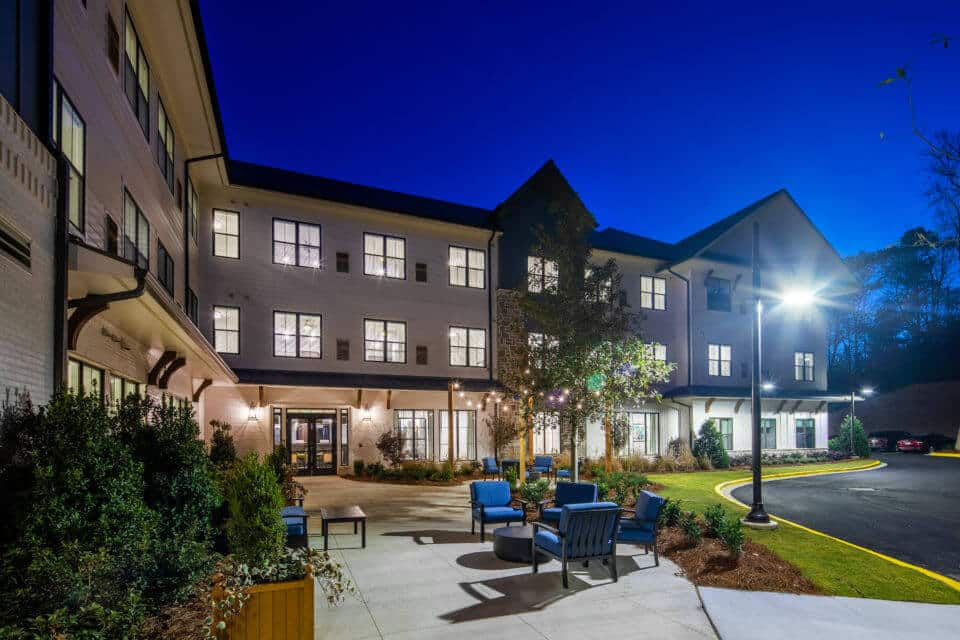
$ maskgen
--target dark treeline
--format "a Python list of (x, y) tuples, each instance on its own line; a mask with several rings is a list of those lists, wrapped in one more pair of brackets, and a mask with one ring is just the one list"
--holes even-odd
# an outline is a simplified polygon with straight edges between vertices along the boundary
[(937, 232), (916, 227), (906, 232), (896, 244), (878, 251), (864, 252), (846, 259), (848, 266), (861, 282), (862, 289), (831, 310), (827, 355), (831, 388), (844, 391), (864, 385), (871, 385), (886, 391), (912, 383), (956, 379), (960, 379), (960, 285), (958, 281), (958, 256), (955, 239), (943, 239)]

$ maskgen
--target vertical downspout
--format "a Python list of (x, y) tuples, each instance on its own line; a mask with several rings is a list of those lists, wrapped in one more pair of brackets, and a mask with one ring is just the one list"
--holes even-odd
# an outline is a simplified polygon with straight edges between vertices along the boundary
[(193, 185), (189, 173), (189, 165), (195, 162), (219, 158), (223, 157), (224, 153), (217, 153), (185, 159), (183, 163), (184, 185), (182, 196), (183, 223), (184, 233), (183, 251), (184, 259), (184, 310), (188, 312), (187, 305), (187, 293), (190, 289), (189, 248), (190, 237), (189, 200), (189, 195), (190, 189)]
[(491, 230), (491, 234), (488, 240), (487, 247), (487, 259), (488, 263), (487, 274), (488, 304), (488, 353), (490, 354), (488, 370), (489, 374), (488, 380), (493, 383), (494, 379), (493, 323), (493, 292), (492, 271), (493, 267), (492, 252), (492, 244), (497, 230)]
[(68, 271), (67, 257), (69, 250), (68, 239), (67, 200), (68, 171), (66, 161), (62, 153), (55, 155), (57, 166), (56, 181), (57, 179), (55, 218), (54, 253), (54, 280), (53, 303), (54, 307), (53, 374), (53, 390), (55, 394), (64, 385), (66, 368), (67, 285)]
[[(692, 293), (690, 280), (686, 277), (674, 271), (672, 267), (668, 267), (668, 272), (679, 278), (685, 283), (686, 289), (686, 313), (687, 335), (687, 387), (692, 386), (692, 363), (693, 341), (692, 318)], [(674, 403), (687, 408), (688, 412), (688, 423), (689, 427), (688, 438), (692, 447), (694, 435), (693, 413), (693, 407), (673, 400)]]

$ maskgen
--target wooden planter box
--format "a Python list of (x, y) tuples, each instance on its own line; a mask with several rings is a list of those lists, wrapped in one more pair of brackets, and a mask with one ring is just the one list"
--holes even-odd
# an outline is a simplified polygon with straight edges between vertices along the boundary
[(250, 597), (238, 616), (230, 619), (228, 623), (229, 640), (314, 640), (314, 577), (308, 573), (306, 577), (300, 580), (288, 582), (257, 585), (250, 588)]

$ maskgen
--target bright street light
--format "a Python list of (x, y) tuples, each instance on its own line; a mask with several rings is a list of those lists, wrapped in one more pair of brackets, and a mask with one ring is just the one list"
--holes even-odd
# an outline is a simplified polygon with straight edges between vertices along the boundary
[(762, 389), (765, 391), (770, 391), (774, 390), (776, 385), (770, 382), (767, 382), (762, 384)]
[(874, 389), (871, 387), (862, 387), (861, 392), (865, 397), (874, 393)]
[(794, 288), (785, 291), (779, 296), (783, 304), (793, 307), (801, 307), (810, 306), (814, 304), (816, 296), (814, 291), (808, 289)]

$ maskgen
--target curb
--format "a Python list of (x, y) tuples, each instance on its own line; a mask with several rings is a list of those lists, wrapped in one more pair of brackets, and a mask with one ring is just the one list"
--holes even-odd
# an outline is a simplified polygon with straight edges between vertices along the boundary
[(960, 458), (960, 453), (938, 452), (933, 452), (928, 454), (930, 456), (935, 457), (956, 458)]
[[(960, 591), (960, 582), (951, 578), (916, 565), (908, 563), (873, 550), (777, 516), (769, 516), (774, 520), (810, 533), (833, 541), (869, 554), (898, 566), (913, 570), (927, 577), (942, 583), (956, 591)], [(828, 475), (866, 471), (888, 466), (876, 459), (869, 464), (840, 470), (800, 472), (770, 475), (761, 477), (765, 481), (817, 475)], [(735, 488), (752, 483), (752, 478), (726, 481), (718, 484), (714, 487), (715, 493), (742, 508), (750, 508), (746, 505), (729, 494)]]

